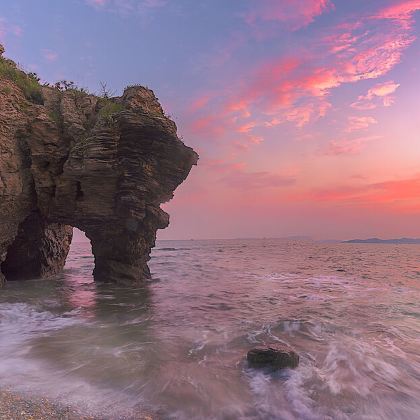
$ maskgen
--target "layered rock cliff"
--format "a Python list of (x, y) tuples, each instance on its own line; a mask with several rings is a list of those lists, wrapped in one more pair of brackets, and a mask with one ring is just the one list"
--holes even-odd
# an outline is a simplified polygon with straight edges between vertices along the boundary
[(35, 78), (20, 71), (13, 62), (1, 56), (4, 50), (0, 48), (0, 284), (6, 279), (21, 279), (51, 275), (62, 269), (71, 243), (72, 227), (81, 229), (91, 241), (95, 263), (94, 280), (127, 284), (137, 284), (149, 276), (148, 262), (150, 251), (155, 244), (156, 230), (168, 227), (169, 217), (159, 205), (171, 199), (174, 191), (187, 177), (198, 156), (178, 138), (176, 124), (166, 116), (153, 92), (141, 86), (128, 87), (121, 97), (101, 98), (73, 88), (40, 86)]

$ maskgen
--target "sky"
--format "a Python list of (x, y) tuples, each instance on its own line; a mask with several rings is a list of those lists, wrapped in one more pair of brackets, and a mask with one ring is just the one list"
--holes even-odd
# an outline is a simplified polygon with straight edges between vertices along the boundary
[(315, 239), (420, 236), (420, 0), (27, 0), (0, 0), (0, 42), (6, 46), (6, 54), (28, 70), (37, 72), (44, 81), (71, 80), (93, 92), (99, 92), (102, 81), (118, 96), (128, 84), (143, 84), (153, 89), (166, 111), (177, 123), (179, 135), (200, 154), (199, 164), (176, 192), (174, 199), (162, 206), (171, 216), (171, 225), (157, 236), (163, 239), (311, 236)]

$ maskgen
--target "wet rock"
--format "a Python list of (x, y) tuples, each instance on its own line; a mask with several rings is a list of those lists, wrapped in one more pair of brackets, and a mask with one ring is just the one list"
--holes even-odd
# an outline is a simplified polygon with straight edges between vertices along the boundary
[(270, 367), (278, 369), (287, 368), (296, 368), (299, 363), (299, 356), (292, 348), (286, 345), (277, 343), (260, 346), (254, 348), (247, 352), (247, 358), (248, 362), (251, 367)]
[[(17, 235), (7, 251), (7, 258), (2, 265), (2, 271), (8, 280), (16, 280), (40, 277), (47, 277), (56, 274), (63, 268), (70, 246), (72, 238), (72, 229), (68, 226), (56, 224), (46, 224), (43, 218), (37, 213), (31, 213), (24, 222), (20, 224)], [(21, 264), (23, 260), (26, 264)]]
[(128, 87), (120, 98), (100, 98), (77, 89), (62, 89), (37, 84), (36, 80), (17, 69), (13, 62), (1, 57), (3, 50), (0, 46), (0, 63), (21, 74), (18, 78), (10, 78), (7, 71), (0, 74), (0, 286), (6, 277), (20, 279), (53, 274), (63, 267), (71, 239), (71, 228), (78, 227), (90, 239), (95, 260), (94, 280), (132, 285), (142, 283), (149, 275), (148, 262), (151, 249), (155, 245), (156, 231), (169, 225), (169, 217), (159, 205), (170, 200), (174, 191), (186, 178), (198, 159), (198, 155), (178, 138), (176, 124), (166, 116), (153, 92), (141, 86)]

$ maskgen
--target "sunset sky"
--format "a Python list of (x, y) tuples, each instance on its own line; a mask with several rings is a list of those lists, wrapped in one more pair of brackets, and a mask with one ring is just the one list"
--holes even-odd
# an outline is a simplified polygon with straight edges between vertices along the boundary
[(252, 237), (272, 237), (306, 235), (321, 238), (420, 236), (420, 0), (12, 0), (0, 0), (0, 42), (6, 46), (6, 55), (47, 81), (70, 80), (97, 93), (102, 80), (119, 96), (126, 85), (137, 83), (151, 87), (176, 123), (184, 142), (200, 153), (200, 162), (164, 209), (171, 214), (171, 226), (158, 234), (161, 239)]

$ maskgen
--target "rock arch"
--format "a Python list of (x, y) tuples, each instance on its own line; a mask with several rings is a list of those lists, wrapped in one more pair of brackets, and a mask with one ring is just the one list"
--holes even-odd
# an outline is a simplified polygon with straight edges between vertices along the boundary
[(139, 283), (149, 276), (148, 263), (150, 250), (155, 245), (156, 231), (167, 227), (170, 217), (160, 208), (160, 204), (171, 199), (177, 186), (185, 180), (198, 158), (197, 154), (178, 138), (176, 124), (166, 117), (153, 91), (140, 86), (128, 87), (120, 98), (100, 98), (74, 88), (64, 90), (43, 86), (39, 86), (43, 104), (35, 103), (26, 97), (23, 88), (0, 74), (0, 283), (6, 278), (23, 278), (53, 274), (62, 268), (71, 242), (71, 227), (78, 227), (91, 241), (95, 264), (94, 276), (96, 280), (129, 284)]

